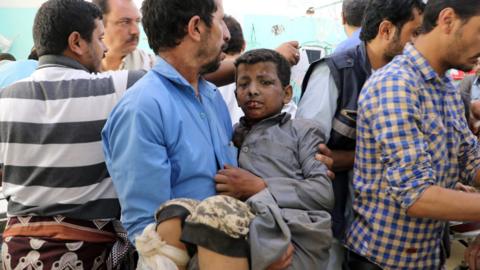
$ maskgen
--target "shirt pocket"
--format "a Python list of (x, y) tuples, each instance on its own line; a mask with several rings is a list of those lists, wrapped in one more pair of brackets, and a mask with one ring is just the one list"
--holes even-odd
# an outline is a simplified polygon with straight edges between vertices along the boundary
[(435, 161), (443, 163), (442, 161), (448, 157), (447, 146), (447, 130), (440, 117), (425, 116), (423, 122), (421, 126), (421, 130), (423, 134), (424, 146), (426, 150), (431, 157), (433, 162), (435, 163)]

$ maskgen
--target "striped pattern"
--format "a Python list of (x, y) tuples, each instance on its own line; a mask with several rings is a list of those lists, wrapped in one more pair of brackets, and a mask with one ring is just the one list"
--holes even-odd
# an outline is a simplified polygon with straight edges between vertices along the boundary
[(4, 164), (3, 190), (8, 202), (8, 216), (28, 215), (49, 216), (56, 215), (89, 220), (97, 219), (118, 218), (120, 208), (115, 191), (104, 161), (100, 134), (110, 112), (134, 79), (129, 72), (124, 71), (95, 74), (88, 73), (79, 63), (65, 57), (57, 56), (43, 56), (40, 60), (39, 67), (30, 78), (20, 81), (0, 91), (0, 158)]
[(355, 203), (354, 201), (355, 219), (348, 234), (347, 244), (350, 248), (386, 269), (440, 269), (440, 245), (444, 222), (425, 218), (421, 219), (407, 216), (406, 211), (421, 195), (424, 190), (433, 185), (452, 188), (458, 180), (472, 180), (480, 165), (480, 155), (476, 138), (472, 135), (463, 116), (464, 112), (462, 100), (448, 78), (440, 78), (429, 64), (412, 45), (407, 45), (403, 55), (396, 58), (387, 66), (373, 75), (365, 85), (359, 98), (359, 108), (357, 124), (357, 144), (354, 173)]

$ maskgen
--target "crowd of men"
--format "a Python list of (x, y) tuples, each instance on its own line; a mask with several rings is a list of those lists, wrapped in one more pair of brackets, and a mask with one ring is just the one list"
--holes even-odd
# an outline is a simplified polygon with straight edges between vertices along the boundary
[[(8, 202), (8, 219), (3, 236), (1, 255), (4, 269), (271, 269), (443, 269), (446, 260), (448, 221), (480, 222), (480, 195), (474, 187), (480, 185), (480, 145), (478, 139), (478, 76), (467, 79), (459, 90), (447, 75), (449, 69), (472, 71), (480, 58), (480, 4), (479, 0), (343, 0), (342, 16), (348, 38), (334, 52), (311, 64), (305, 75), (299, 104), (292, 103), (291, 69), (299, 60), (299, 42), (282, 43), (276, 50), (260, 49), (245, 52), (246, 45), (239, 22), (224, 13), (222, 0), (144, 0), (140, 11), (131, 0), (48, 0), (39, 8), (33, 24), (34, 60), (0, 59), (0, 158), (2, 165), (2, 190)], [(464, 253), (471, 270), (480, 269), (480, 237)], [(139, 49), (140, 22), (152, 52)]]

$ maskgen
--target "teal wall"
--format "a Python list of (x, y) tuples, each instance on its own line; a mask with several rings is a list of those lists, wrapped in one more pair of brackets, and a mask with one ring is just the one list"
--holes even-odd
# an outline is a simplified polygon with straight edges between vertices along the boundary
[[(319, 46), (325, 48), (327, 52), (346, 37), (340, 23), (330, 18), (311, 17), (307, 16), (300, 17), (247, 15), (242, 18), (237, 18), (241, 21), (247, 43), (248, 49), (264, 47), (267, 48), (274, 48), (283, 42), (293, 40), (298, 40), (302, 46)], [(15, 40), (9, 52), (13, 54), (17, 59), (26, 59), (33, 45), (32, 32), (32, 28), (34, 17), (36, 12), (36, 8), (0, 8), (0, 33), (7, 38)], [(142, 33), (139, 47), (150, 51), (145, 35)], [(277, 25), (280, 31), (275, 33), (271, 30)]]
[[(336, 44), (346, 38), (342, 25), (330, 18), (322, 18), (306, 16), (293, 18), (285, 16), (244, 16), (242, 27), (247, 44), (247, 49), (260, 48), (260, 47), (269, 48), (275, 48), (283, 42), (294, 40), (298, 40), (301, 46), (314, 46), (323, 47), (328, 53), (332, 50)], [(279, 32), (274, 33), (273, 28), (281, 29)]]
[(36, 13), (37, 8), (0, 8), (0, 34), (13, 41), (12, 47), (10, 48), (9, 53), (13, 54), (18, 59), (26, 59), (29, 54), (31, 49), (33, 46), (32, 29), (34, 17)]

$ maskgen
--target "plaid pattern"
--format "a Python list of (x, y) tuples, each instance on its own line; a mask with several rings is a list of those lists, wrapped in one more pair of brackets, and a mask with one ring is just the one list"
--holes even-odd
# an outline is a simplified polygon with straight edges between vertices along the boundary
[(448, 78), (440, 78), (428, 63), (410, 43), (404, 50), (404, 54), (396, 58), (388, 65), (375, 73), (365, 85), (359, 98), (357, 125), (357, 143), (354, 173), (355, 200), (354, 205), (355, 219), (348, 233), (347, 246), (385, 269), (440, 269), (440, 243), (444, 222), (433, 220), (408, 217), (405, 212), (421, 195), (423, 191), (432, 185), (452, 188), (457, 180), (471, 181), (480, 165), (480, 157), (476, 138), (471, 134), (463, 117), (464, 107), (461, 98)]

